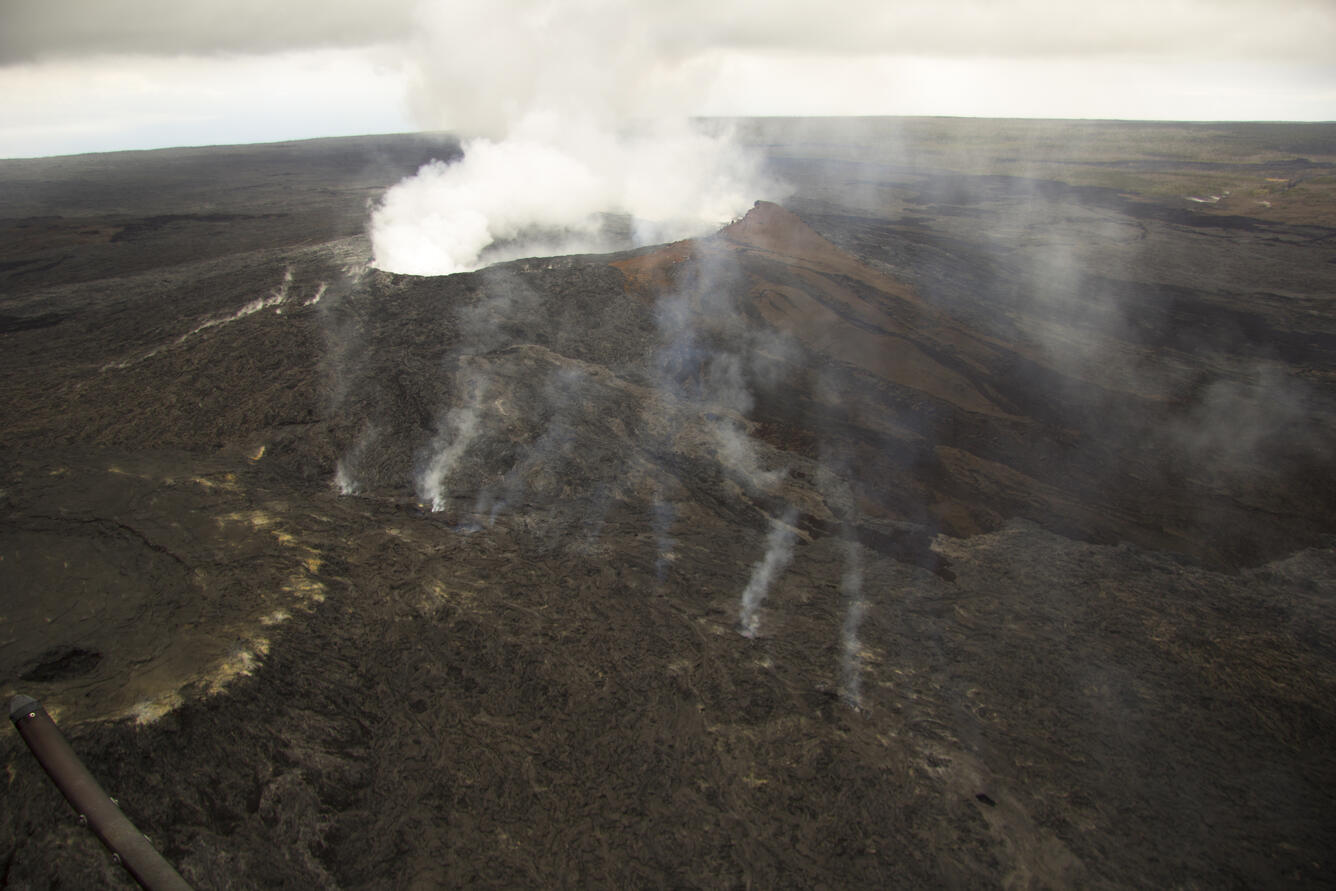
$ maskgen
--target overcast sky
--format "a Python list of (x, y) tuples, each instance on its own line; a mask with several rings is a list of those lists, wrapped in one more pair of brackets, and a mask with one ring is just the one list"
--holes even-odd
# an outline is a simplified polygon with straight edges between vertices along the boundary
[(486, 133), (507, 127), (515, 108), (598, 109), (600, 114), (885, 114), (1207, 120), (1334, 120), (1336, 110), (1336, 0), (672, 0), (374, 0), (0, 0), (0, 157), (433, 129)]

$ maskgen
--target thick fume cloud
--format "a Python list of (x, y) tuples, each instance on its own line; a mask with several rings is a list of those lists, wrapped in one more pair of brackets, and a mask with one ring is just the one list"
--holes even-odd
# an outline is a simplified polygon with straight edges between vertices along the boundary
[(513, 257), (596, 251), (635, 245), (705, 233), (737, 216), (759, 198), (775, 196), (780, 190), (762, 175), (757, 159), (734, 147), (725, 135), (701, 133), (681, 118), (667, 118), (629, 133), (619, 132), (612, 123), (563, 121), (558, 115), (539, 113), (518, 125), (510, 138), (466, 140), (463, 159), (455, 164), (431, 163), (387, 192), (372, 218), (370, 229), (377, 267), (413, 274), (448, 274)]
[[(837, 14), (811, 0), (771, 3), (634, 3), (597, 0), (558, 2), (464, 0), (420, 5), (413, 39), (411, 105), (423, 126), (449, 130), (466, 137), (464, 160), (451, 166), (432, 165), (388, 192), (370, 224), (376, 265), (394, 271), (429, 275), (464, 271), (511, 257), (603, 250), (622, 245), (610, 237), (627, 226), (607, 216), (631, 217), (633, 245), (704, 233), (742, 212), (756, 199), (782, 197), (775, 184), (764, 181), (756, 161), (734, 147), (725, 135), (695, 131), (684, 122), (702, 108), (746, 114), (745, 100), (716, 104), (731, 92), (719, 75), (736, 70), (738, 54), (832, 54), (863, 59), (898, 54), (1069, 58), (1084, 55), (1173, 57), (1264, 56), (1275, 53), (1273, 35), (1304, 26), (1285, 50), (1288, 60), (1308, 54), (1312, 33), (1336, 32), (1336, 19), (1307, 0), (1295, 0), (1281, 10), (1246, 0), (1187, 0), (1168, 9), (1138, 1), (1109, 8), (1047, 2), (850, 3)], [(1263, 13), (1271, 26), (1260, 31), (1245, 26)]]
[(727, 133), (691, 125), (687, 118), (702, 85), (701, 69), (675, 63), (692, 42), (671, 28), (657, 28), (661, 17), (632, 5), (608, 2), (553, 4), (473, 2), (423, 6), (416, 45), (418, 62), (413, 104), (424, 124), (466, 135), (463, 160), (450, 165), (433, 163), (389, 191), (375, 212), (370, 227), (377, 267), (416, 274), (449, 274), (511, 257), (598, 250), (704, 234), (744, 212), (757, 199), (779, 197), (780, 189), (762, 175), (758, 159), (734, 146)]

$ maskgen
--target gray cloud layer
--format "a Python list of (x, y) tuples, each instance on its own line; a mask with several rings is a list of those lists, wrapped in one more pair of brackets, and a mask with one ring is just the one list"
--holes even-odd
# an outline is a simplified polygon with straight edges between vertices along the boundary
[[(1134, 0), (1088, 3), (1071, 0), (980, 0), (700, 0), (572, 0), (566, 3), (541, 0), (455, 0), (451, 2), (300, 0), (6, 0), (0, 8), (0, 64), (97, 53), (174, 54), (259, 53), (327, 46), (356, 46), (410, 39), (423, 6), (431, 19), (457, 17), (463, 27), (483, 9), (487, 20), (610, 16), (634, 24), (638, 40), (669, 56), (716, 48), (793, 52), (1011, 56), (1138, 55), (1160, 58), (1276, 59), (1329, 65), (1336, 40), (1336, 4), (1328, 0)], [(485, 40), (505, 39), (503, 35), (484, 35)]]
[(411, 32), (416, 0), (379, 0), (367, 3), (312, 0), (75, 0), (5, 0), (0, 8), (0, 65), (46, 59), (97, 54), (193, 55), (266, 53), (320, 47), (353, 47), (402, 39)]

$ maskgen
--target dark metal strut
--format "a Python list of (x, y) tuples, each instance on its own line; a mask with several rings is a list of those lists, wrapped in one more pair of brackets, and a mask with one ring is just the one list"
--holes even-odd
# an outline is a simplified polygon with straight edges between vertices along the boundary
[(142, 887), (151, 891), (191, 891), (190, 886), (139, 831), (101, 787), (69, 745), (51, 718), (38, 701), (25, 695), (17, 695), (10, 700), (10, 718), (32, 753), (79, 816)]

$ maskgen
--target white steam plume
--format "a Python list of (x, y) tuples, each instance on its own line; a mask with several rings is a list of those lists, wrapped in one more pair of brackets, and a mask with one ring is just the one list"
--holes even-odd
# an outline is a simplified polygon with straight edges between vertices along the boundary
[[(853, 456), (848, 450), (824, 441), (821, 447), (821, 460), (817, 474), (817, 483), (831, 510), (841, 523), (845, 563), (840, 585), (840, 593), (844, 616), (840, 631), (840, 665), (839, 696), (845, 704), (856, 709), (862, 706), (861, 691), (862, 647), (859, 634), (868, 606), (863, 596), (864, 578), (863, 552), (858, 540), (858, 502), (851, 484), (850, 471), (854, 465)], [(822, 374), (817, 385), (823, 396), (846, 410), (840, 402), (838, 385), (832, 377)]]
[(841, 582), (841, 593), (846, 612), (841, 631), (841, 677), (840, 696), (847, 704), (856, 708), (861, 707), (861, 677), (859, 629), (866, 612), (866, 602), (862, 597), (863, 579), (863, 568), (860, 547), (855, 540), (846, 540), (846, 567)]
[(358, 495), (361, 491), (361, 485), (357, 478), (357, 469), (367, 451), (379, 436), (379, 431), (375, 426), (368, 423), (364, 427), (358, 438), (348, 453), (337, 461), (334, 482), (335, 489), (342, 495)]
[(523, 497), (531, 473), (545, 467), (552, 474), (559, 473), (560, 465), (567, 460), (576, 443), (578, 419), (571, 416), (581, 400), (580, 390), (585, 383), (585, 373), (572, 369), (558, 369), (544, 383), (542, 399), (544, 405), (553, 406), (553, 412), (542, 435), (526, 449), (524, 454), (506, 473), (497, 486), (488, 486), (479, 491), (473, 511), (476, 521), (491, 528), (498, 516)]
[(674, 550), (675, 542), (671, 535), (671, 530), (677, 513), (671, 502), (664, 500), (661, 490), (657, 490), (652, 505), (652, 521), (656, 546), (656, 561), (655, 568), (656, 580), (661, 582), (665, 580), (669, 564), (677, 557)]
[(759, 632), (759, 609), (775, 577), (784, 570), (791, 559), (795, 531), (792, 524), (796, 521), (797, 512), (790, 508), (781, 519), (772, 519), (771, 528), (766, 541), (766, 552), (762, 559), (754, 565), (751, 576), (742, 594), (739, 622), (741, 635), (753, 639)]
[(785, 470), (763, 470), (757, 454), (756, 444), (735, 420), (720, 417), (710, 423), (709, 430), (718, 450), (719, 460), (722, 465), (738, 474), (750, 485), (760, 489), (770, 489), (783, 480), (786, 474)]
[(660, 389), (699, 406), (720, 465), (740, 478), (749, 488), (770, 490), (785, 478), (786, 470), (763, 468), (757, 444), (749, 435), (741, 420), (752, 410), (755, 402), (749, 379), (756, 377), (773, 389), (780, 373), (773, 368), (775, 356), (783, 356), (786, 343), (781, 337), (748, 326), (734, 299), (743, 274), (735, 259), (725, 253), (709, 251), (693, 257), (683, 289), (661, 298), (654, 309), (661, 340), (652, 362)]
[(289, 300), (289, 291), (293, 278), (292, 268), (288, 267), (279, 286), (264, 297), (254, 299), (227, 316), (211, 318), (199, 324), (179, 337), (176, 342), (179, 345), (205, 330), (237, 321), (271, 307), (280, 307)]
[(333, 484), (340, 495), (355, 495), (360, 493), (360, 487), (349, 468), (349, 462), (341, 457), (336, 463), (336, 469)]
[(720, 127), (709, 131), (687, 121), (687, 109), (700, 98), (706, 65), (686, 61), (695, 47), (689, 30), (641, 21), (637, 5), (598, 0), (560, 7), (530, 2), (465, 0), (448, 4), (425, 4), (421, 11), (419, 78), (413, 105), (426, 126), (443, 128), (464, 136), (464, 158), (453, 164), (434, 162), (389, 190), (373, 213), (370, 228), (376, 266), (392, 271), (419, 274), (450, 274), (513, 257), (609, 249), (706, 233), (744, 212), (756, 199), (783, 197), (780, 190), (762, 174), (758, 157), (741, 150)]
[(469, 388), (471, 399), (462, 407), (451, 409), (447, 414), (431, 447), (432, 455), (426, 467), (420, 474), (418, 480), (418, 491), (420, 499), (425, 503), (429, 503), (432, 511), (437, 512), (444, 510), (448, 500), (447, 480), (479, 432), (482, 403), (490, 382), (485, 380)]

